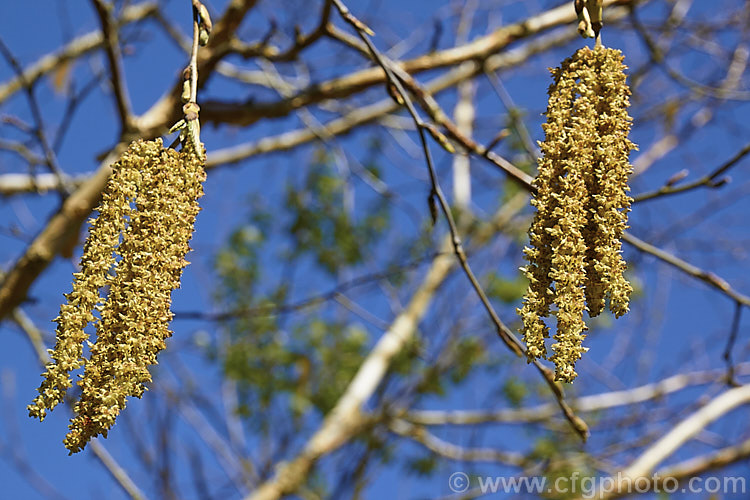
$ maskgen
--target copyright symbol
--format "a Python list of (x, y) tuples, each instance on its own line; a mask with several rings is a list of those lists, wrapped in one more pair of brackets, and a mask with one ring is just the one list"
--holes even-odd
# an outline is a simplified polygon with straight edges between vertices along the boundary
[(455, 493), (461, 493), (465, 492), (469, 489), (469, 485), (470, 481), (469, 477), (466, 473), (462, 472), (454, 472), (449, 478), (449, 482), (448, 480), (450, 490)]

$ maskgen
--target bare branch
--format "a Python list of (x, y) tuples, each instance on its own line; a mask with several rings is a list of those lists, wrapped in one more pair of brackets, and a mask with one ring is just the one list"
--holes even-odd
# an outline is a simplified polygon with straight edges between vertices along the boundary
[(464, 462), (494, 462), (517, 467), (523, 467), (528, 464), (526, 457), (520, 453), (504, 452), (489, 448), (465, 448), (445, 441), (430, 433), (426, 429), (403, 420), (398, 419), (389, 423), (389, 429), (396, 434), (416, 441), (432, 452), (449, 459)]
[(709, 173), (697, 180), (689, 183), (676, 185), (672, 183), (668, 183), (664, 186), (657, 190), (633, 197), (635, 202), (640, 202), (652, 199), (689, 191), (701, 187), (716, 188), (726, 184), (726, 178), (718, 179), (720, 177), (737, 164), (746, 156), (750, 153), (750, 142), (740, 150), (730, 159)]
[(132, 112), (123, 67), (118, 33), (119, 29), (112, 13), (114, 6), (106, 3), (102, 0), (92, 0), (98, 15), (104, 37), (104, 45), (110, 69), (110, 80), (114, 93), (123, 133), (129, 132), (132, 127)]
[(58, 163), (56, 154), (53, 150), (50, 142), (47, 137), (46, 129), (42, 113), (34, 92), (34, 84), (25, 80), (22, 67), (4, 43), (0, 39), (0, 52), (8, 62), (13, 69), (20, 80), (25, 91), (30, 109), (34, 122), (34, 133), (43, 152), (44, 152), (45, 162), (51, 172), (56, 176), (60, 188), (65, 194), (69, 194), (70, 188), (66, 185), (64, 175)]
[[(578, 397), (568, 402), (579, 413), (596, 412), (625, 406), (638, 404), (657, 399), (693, 386), (715, 383), (723, 378), (724, 372), (720, 370), (712, 370), (674, 375), (660, 381), (625, 390)], [(516, 409), (504, 409), (495, 411), (469, 410), (451, 411), (429, 410), (414, 410), (403, 413), (402, 418), (418, 425), (471, 425), (489, 423), (518, 423), (543, 422), (556, 415), (558, 410), (554, 403)], [(735, 367), (735, 374), (750, 375), (750, 363), (744, 363)]]
[[(56, 175), (47, 173), (34, 175), (15, 173), (0, 174), (0, 196), (9, 196), (26, 193), (35, 193), (42, 194), (59, 189), (59, 182)], [(84, 174), (79, 176), (71, 177), (66, 176), (65, 179), (68, 185), (77, 188), (85, 182), (93, 174)]]
[[(287, 115), (291, 110), (317, 103), (327, 99), (340, 99), (362, 91), (375, 85), (383, 84), (387, 79), (380, 68), (374, 67), (315, 84), (293, 96), (274, 102), (265, 103), (249, 102), (226, 102), (206, 101), (203, 106), (204, 117), (207, 121), (246, 126), (264, 118), (273, 118)], [(459, 65), (472, 60), (477, 66), (477, 72), (481, 72), (482, 61), (487, 61), (494, 56), (500, 56), (505, 49), (514, 42), (534, 36), (559, 26), (568, 24), (575, 19), (575, 12), (569, 5), (565, 4), (528, 18), (521, 22), (499, 28), (491, 33), (466, 44), (395, 63), (393, 66), (409, 74), (416, 74), (424, 71)], [(629, 0), (606, 0), (604, 6), (628, 5), (636, 3)], [(566, 30), (570, 37), (577, 35)], [(649, 1), (636, 2), (643, 5)]]
[[(607, 491), (602, 491), (600, 498), (604, 500), (609, 500), (632, 494), (636, 492), (642, 494), (659, 490), (663, 492), (676, 486), (675, 481), (682, 481), (689, 478), (697, 477), (710, 471), (719, 469), (746, 459), (750, 456), (750, 440), (746, 440), (737, 445), (723, 448), (714, 452), (692, 458), (663, 469), (650, 476), (641, 476), (638, 480), (638, 487), (636, 491), (631, 488), (613, 488)], [(744, 489), (745, 477), (734, 478), (725, 476), (725, 486), (734, 486), (735, 490), (726, 490), (726, 494), (735, 493), (741, 493)]]
[[(215, 168), (219, 166), (236, 163), (249, 158), (272, 152), (288, 150), (317, 139), (318, 135), (308, 128), (289, 131), (253, 142), (210, 152), (207, 161), (207, 168)], [(333, 119), (322, 126), (330, 136), (343, 135), (357, 127), (374, 121), (398, 110), (400, 106), (390, 98), (385, 98), (372, 104), (358, 107), (342, 117)], [(486, 64), (493, 71), (514, 66), (521, 63), (534, 55), (573, 38), (577, 33), (566, 31), (540, 37), (540, 39), (491, 57)], [(473, 64), (462, 65), (437, 78), (433, 79), (424, 86), (425, 92), (435, 95), (481, 72), (481, 65)], [(532, 178), (491, 152), (487, 156), (499, 166), (506, 169), (530, 184)], [(211, 121), (210, 102), (202, 106), (202, 118)], [(221, 121), (218, 117), (214, 116), (214, 120)]]
[(635, 478), (647, 475), (660, 463), (686, 442), (711, 423), (738, 406), (750, 403), (750, 384), (729, 390), (715, 398), (709, 403), (672, 428), (666, 435), (652, 445), (623, 471), (623, 476)]
[(109, 453), (106, 449), (96, 438), (89, 443), (91, 450), (116, 482), (129, 497), (133, 500), (147, 500), (147, 498), (132, 480), (125, 469), (123, 469), (115, 459)]
[(747, 307), (750, 307), (750, 297), (740, 293), (733, 289), (726, 280), (712, 272), (706, 271), (675, 256), (640, 239), (628, 232), (623, 234), (623, 240), (639, 250), (652, 255), (660, 260), (701, 281), (718, 290), (735, 301)]
[[(746, 385), (728, 390), (715, 398), (675, 426), (660, 439), (647, 448), (635, 461), (616, 475), (615, 488), (610, 488), (611, 492), (597, 492), (596, 498), (611, 498), (627, 493), (626, 482), (650, 476), (657, 466), (712, 422), (739, 406), (750, 403), (750, 385)], [(748, 454), (747, 444), (743, 443), (739, 448), (735, 448), (722, 459)], [(687, 469), (696, 467), (694, 462)]]

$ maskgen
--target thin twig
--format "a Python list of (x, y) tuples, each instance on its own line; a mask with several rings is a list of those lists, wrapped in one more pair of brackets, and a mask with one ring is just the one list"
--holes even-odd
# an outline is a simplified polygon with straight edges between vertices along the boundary
[(110, 69), (110, 80), (114, 94), (123, 134), (130, 132), (133, 125), (133, 117), (124, 72), (118, 33), (119, 28), (112, 14), (113, 5), (105, 3), (104, 0), (92, 0), (98, 15), (104, 36), (104, 45)]
[(71, 91), (71, 95), (68, 99), (63, 115), (60, 121), (60, 125), (55, 134), (52, 144), (53, 150), (58, 154), (68, 131), (73, 122), (73, 117), (77, 110), (84, 100), (100, 83), (103, 78), (103, 74), (98, 74), (93, 77), (90, 80), (79, 92)]
[[(340, 0), (333, 0), (341, 15), (357, 32), (370, 51), (373, 58), (386, 74), (388, 82), (399, 92), (399, 96), (415, 123), (419, 134), (432, 186), (431, 197), (436, 198), (448, 225), (455, 254), (464, 272), (494, 325), (500, 338), (513, 353), (524, 357), (525, 348), (523, 344), (499, 317), (473, 272), (466, 256), (455, 220), (439, 184), (424, 130), (429, 127), (419, 115), (402, 84), (402, 78), (413, 81), (411, 76), (400, 70), (374, 47), (367, 34), (366, 27), (350, 13)], [(584, 442), (589, 434), (588, 428), (584, 421), (578, 417), (564, 400), (564, 395), (561, 388), (554, 380), (554, 373), (536, 359), (534, 365), (552, 391), (565, 417)], [(456, 135), (463, 135), (452, 125)], [(401, 78), (396, 77), (394, 73), (399, 71)], [(451, 123), (446, 115), (444, 123)], [(478, 147), (474, 144), (474, 148), (466, 148), (473, 151)], [(513, 166), (512, 171), (517, 169)]]
[(125, 469), (123, 469), (102, 444), (97, 440), (92, 440), (89, 444), (92, 451), (100, 462), (110, 474), (117, 483), (132, 500), (147, 500), (147, 498), (130, 477)]
[[(374, 47), (368, 36), (368, 28), (351, 14), (346, 6), (339, 0), (332, 0), (342, 16), (356, 30), (362, 40), (368, 47), (373, 57), (386, 74), (388, 82), (394, 86), (416, 125), (429, 173), (432, 188), (430, 196), (436, 198), (443, 214), (448, 223), (454, 252), (464, 272), (491, 319), (500, 338), (510, 350), (519, 356), (524, 356), (525, 347), (498, 316), (472, 270), (468, 262), (453, 215), (439, 184), (424, 130), (429, 126), (422, 120), (402, 85), (400, 79), (395, 76), (392, 70), (393, 64)], [(565, 400), (561, 387), (554, 381), (554, 373), (536, 359), (533, 363), (552, 391), (564, 415), (573, 428), (584, 441), (588, 438), (589, 432), (588, 427), (582, 419), (576, 416)]]
[[(743, 101), (750, 100), (750, 91), (736, 90), (734, 83), (728, 79), (723, 82), (721, 86), (715, 87), (698, 82), (687, 77), (670, 67), (665, 60), (665, 55), (655, 42), (651, 37), (648, 29), (643, 26), (638, 18), (636, 9), (632, 9), (630, 17), (633, 27), (642, 39), (651, 57), (652, 62), (662, 69), (668, 76), (671, 79), (678, 84), (686, 87), (696, 94), (724, 100), (739, 100)], [(747, 47), (740, 44), (739, 48), (744, 52), (743, 58), (747, 61)]]
[[(289, 150), (316, 139), (317, 135), (308, 128), (301, 128), (251, 142), (214, 151), (209, 154), (206, 167), (209, 169), (239, 162), (246, 159), (274, 152)], [(487, 71), (496, 71), (523, 63), (533, 56), (568, 41), (578, 34), (562, 30), (532, 41), (517, 48), (508, 50), (490, 57), (486, 62)], [(359, 126), (376, 121), (398, 110), (400, 106), (392, 98), (386, 98), (371, 104), (357, 107), (343, 116), (330, 120), (322, 125), (330, 136), (343, 135)], [(482, 72), (481, 65), (463, 64), (442, 75), (433, 79), (424, 85), (425, 92), (432, 97)], [(500, 168), (507, 168), (510, 176), (519, 179), (522, 185), (529, 184), (533, 178), (489, 150), (487, 157)], [(202, 119), (219, 123), (225, 123), (225, 116), (223, 112), (214, 108), (210, 102), (202, 106)], [(477, 145), (475, 152), (491, 149)]]
[(492, 448), (464, 448), (439, 438), (422, 427), (401, 419), (396, 419), (389, 423), (389, 429), (396, 434), (413, 440), (436, 454), (452, 460), (464, 462), (494, 462), (516, 467), (523, 467), (529, 464), (526, 456), (520, 453), (498, 451)]
[[(575, 19), (575, 12), (567, 5), (561, 5), (527, 18), (519, 22), (504, 26), (486, 35), (477, 38), (468, 43), (398, 62), (398, 68), (410, 74), (414, 74), (444, 68), (455, 67), (450, 73), (458, 69), (464, 63), (469, 63), (471, 74), (479, 74), (493, 66), (493, 58), (501, 60), (508, 56), (510, 44), (539, 35), (556, 27), (566, 25)], [(273, 118), (287, 115), (292, 107), (296, 109), (330, 99), (341, 99), (363, 91), (373, 86), (386, 83), (387, 77), (380, 68), (372, 67), (311, 85), (291, 97), (273, 102), (259, 102), (252, 99), (242, 102), (225, 101), (205, 103), (203, 111), (208, 113), (204, 118), (230, 124), (246, 126), (265, 118)], [(605, 7), (635, 4), (642, 5), (651, 0), (605, 0)], [(564, 29), (557, 35), (559, 39), (569, 40), (577, 36), (575, 31)], [(621, 18), (627, 13), (625, 7), (617, 7), (610, 14), (609, 19)], [(518, 63), (529, 61), (526, 57)]]
[(662, 261), (675, 267), (686, 274), (699, 280), (718, 290), (742, 305), (746, 307), (750, 307), (750, 297), (740, 293), (733, 289), (726, 280), (712, 272), (706, 271), (640, 239), (630, 233), (627, 232), (623, 234), (623, 240), (639, 250), (649, 254), (657, 258)]
[(267, 304), (236, 310), (214, 313), (188, 311), (175, 313), (175, 319), (181, 320), (190, 319), (196, 319), (208, 321), (224, 321), (244, 317), (274, 317), (310, 308), (335, 299), (348, 290), (379, 281), (395, 277), (420, 266), (440, 255), (433, 253), (424, 257), (410, 261), (394, 269), (371, 273), (340, 283), (327, 292), (316, 294), (294, 302), (283, 304)]
[[(399, 70), (398, 75), (401, 81), (409, 88), (425, 110), (430, 114), (432, 119), (444, 127), (449, 137), (468, 150), (490, 161), (532, 194), (536, 194), (536, 189), (532, 183), (533, 178), (508, 161), (493, 152), (488, 151), (470, 138), (464, 136), (431, 95), (409, 74)], [(731, 287), (726, 280), (713, 273), (699, 268), (667, 252), (636, 237), (628, 232), (624, 232), (622, 239), (639, 250), (648, 253), (719, 290), (737, 302), (742, 303), (745, 307), (750, 307), (750, 297), (738, 292)], [(749, 145), (710, 174), (716, 177), (720, 176), (746, 155), (745, 149), (750, 149)]]
[(746, 156), (750, 153), (750, 143), (748, 143), (730, 159), (709, 173), (697, 180), (692, 182), (675, 186), (669, 183), (657, 190), (634, 197), (634, 202), (640, 202), (652, 199), (689, 191), (701, 187), (717, 188), (727, 183), (724, 179), (717, 179), (737, 164)]
[(200, 2), (197, 0), (193, 0), (193, 38), (192, 42), (189, 66), (190, 88), (190, 97), (188, 102), (193, 103), (197, 103), (198, 77), (198, 67), (197, 63), (199, 42), (200, 19), (199, 8)]
[[(651, 401), (660, 399), (685, 389), (720, 382), (725, 371), (718, 369), (686, 373), (682, 373), (665, 378), (659, 381), (623, 390), (580, 396), (569, 402), (580, 413), (600, 412), (625, 406), (642, 404)], [(493, 410), (457, 410), (453, 411), (433, 410), (407, 410), (396, 412), (400, 417), (413, 423), (426, 426), (461, 425), (524, 423), (544, 422), (555, 416), (557, 409), (551, 402), (527, 407)], [(741, 363), (735, 367), (735, 375), (750, 375), (750, 363)]]
[(183, 72), (183, 86), (181, 94), (183, 117), (179, 122), (171, 127), (169, 131), (170, 134), (176, 131), (180, 132), (179, 137), (174, 141), (174, 146), (179, 140), (182, 144), (183, 150), (187, 148), (195, 152), (205, 160), (204, 148), (200, 140), (200, 123), (199, 116), (200, 108), (197, 102), (198, 80), (198, 55), (199, 45), (207, 45), (212, 25), (206, 7), (198, 0), (192, 0), (193, 26), (193, 38), (189, 63)]
[(396, 88), (415, 124), (419, 135), (432, 187), (430, 195), (435, 197), (448, 224), (454, 251), (459, 260), (460, 264), (496, 327), (500, 338), (512, 352), (519, 356), (523, 356), (523, 351), (516, 339), (507, 335), (507, 329), (495, 311), (469, 265), (458, 230), (449, 205), (439, 184), (425, 132), (426, 124), (422, 120), (401, 83), (391, 70), (392, 64), (374, 47), (367, 34), (368, 28), (351, 14), (347, 7), (339, 0), (333, 0), (334, 4), (343, 18), (356, 30), (362, 40), (367, 46), (373, 57), (386, 74), (388, 82)]
[(736, 368), (733, 363), (732, 352), (738, 336), (742, 310), (742, 303), (736, 302), (731, 328), (723, 356), (727, 366), (727, 383), (732, 386), (738, 386), (739, 384), (735, 379)]
[[(330, 453), (342, 446), (358, 433), (367, 428), (383, 417), (363, 413), (363, 406), (374, 394), (394, 359), (416, 335), (417, 329), (437, 291), (457, 266), (457, 260), (451, 251), (452, 245), (450, 235), (445, 235), (435, 258), (417, 290), (412, 294), (408, 304), (398, 314), (359, 367), (356, 374), (323, 422), (296, 457), (285, 464), (279, 464), (273, 477), (264, 482), (247, 500), (271, 500), (297, 491), (312, 467), (322, 456)], [(501, 207), (494, 216), (491, 223), (483, 224), (471, 228), (472, 240), (478, 245), (486, 243), (501, 227), (505, 226), (519, 209), (518, 205), (507, 204)]]

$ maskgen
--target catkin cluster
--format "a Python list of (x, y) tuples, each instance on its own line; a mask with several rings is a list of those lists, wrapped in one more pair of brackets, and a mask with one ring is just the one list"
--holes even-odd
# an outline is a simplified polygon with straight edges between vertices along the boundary
[[(171, 292), (178, 287), (196, 217), (199, 210), (197, 199), (203, 195), (203, 156), (189, 150), (181, 152), (163, 148), (161, 140), (134, 142), (114, 166), (98, 210), (99, 216), (93, 219), (84, 248), (79, 272), (74, 274), (73, 291), (68, 294), (57, 319), (56, 344), (37, 396), (28, 408), (30, 415), (42, 419), (61, 401), (72, 384), (71, 371), (85, 367), (79, 383), (82, 392), (63, 444), (73, 453), (81, 450), (91, 438), (100, 434), (106, 436), (129, 396), (141, 397), (151, 379), (148, 367), (157, 363), (156, 354), (165, 347), (165, 339), (172, 335), (169, 329)], [(91, 343), (85, 330), (89, 323), (96, 324), (96, 341)], [(83, 342), (88, 342), (89, 356), (84, 358)]]
[(557, 319), (556, 342), (551, 347), (554, 352), (550, 359), (556, 364), (556, 380), (571, 382), (576, 376), (575, 363), (587, 349), (582, 345), (587, 327), (582, 317), (585, 309), (592, 318), (600, 313), (609, 299), (609, 309), (618, 317), (626, 313), (632, 288), (623, 276), (626, 265), (621, 255), (621, 237), (626, 226), (631, 201), (627, 179), (632, 170), (628, 160), (629, 152), (636, 147), (628, 138), (632, 120), (627, 112), (630, 92), (627, 85), (622, 53), (618, 50), (600, 47), (594, 50), (584, 47), (563, 62), (560, 68), (551, 69), (553, 82), (549, 88), (549, 101), (544, 125), (545, 139), (540, 145), (542, 153), (538, 176), (533, 183), (538, 192), (532, 203), (537, 210), (529, 231), (530, 245), (524, 251), (528, 264), (523, 270), (530, 281), (520, 313), (528, 359), (547, 358), (545, 339), (549, 337), (549, 329), (542, 318), (554, 315)]

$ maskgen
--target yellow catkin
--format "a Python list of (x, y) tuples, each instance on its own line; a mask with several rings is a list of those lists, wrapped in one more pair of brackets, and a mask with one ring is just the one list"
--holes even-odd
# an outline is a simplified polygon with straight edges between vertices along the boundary
[[(101, 434), (105, 436), (126, 404), (126, 398), (130, 396), (140, 397), (151, 378), (148, 367), (157, 363), (156, 356), (165, 346), (165, 339), (172, 335), (169, 329), (171, 292), (178, 287), (196, 216), (199, 210), (197, 199), (203, 194), (202, 183), (205, 178), (202, 155), (163, 148), (161, 139), (151, 141), (135, 141), (113, 168), (114, 172), (104, 195), (125, 200), (121, 208), (129, 207), (127, 225), (122, 224), (116, 237), (109, 239), (108, 255), (115, 255), (107, 269), (109, 292), (103, 304), (97, 307), (101, 317), (96, 323), (97, 339), (90, 347), (90, 355), (79, 383), (82, 391), (64, 443), (71, 453), (80, 451), (92, 437)], [(113, 214), (110, 204), (102, 203), (99, 217), (110, 218)], [(133, 180), (124, 193), (119, 193), (123, 186), (115, 181), (123, 177)], [(86, 244), (105, 247), (104, 243), (90, 243), (99, 235), (92, 230)], [(85, 275), (86, 267), (80, 274)]]
[[(613, 313), (618, 317), (627, 312), (631, 287), (622, 275), (626, 267), (621, 255), (621, 237), (626, 225), (631, 200), (627, 193), (627, 178), (631, 171), (627, 155), (635, 147), (627, 138), (632, 121), (627, 112), (629, 92), (620, 51), (601, 47), (594, 50), (582, 48), (552, 71), (553, 82), (549, 89), (549, 102), (544, 126), (545, 140), (540, 145), (542, 156), (539, 162), (539, 174), (534, 183), (537, 193), (532, 203), (537, 211), (529, 231), (530, 247), (525, 249), (525, 257), (530, 263), (523, 269), (530, 282), (520, 313), (528, 360), (548, 357), (544, 339), (550, 335), (543, 319), (553, 313), (557, 318), (557, 329), (550, 359), (556, 364), (556, 379), (571, 382), (576, 376), (575, 363), (587, 349), (582, 344), (587, 328), (583, 320), (583, 312), (588, 309), (590, 317), (599, 314), (608, 298)], [(558, 307), (556, 311), (551, 310), (552, 303)]]
[(84, 245), (79, 272), (74, 273), (73, 291), (66, 295), (67, 302), (61, 306), (60, 314), (56, 319), (56, 345), (51, 354), (52, 361), (47, 365), (43, 381), (38, 390), (39, 394), (28, 408), (30, 415), (44, 420), (46, 414), (62, 401), (66, 391), (72, 384), (70, 372), (79, 368), (85, 363), (83, 356), (83, 344), (90, 336), (83, 330), (94, 318), (93, 311), (103, 300), (100, 296), (100, 290), (109, 283), (111, 269), (115, 264), (114, 250), (118, 243), (120, 234), (125, 227), (132, 210), (129, 201), (136, 191), (139, 180), (137, 170), (130, 167), (131, 163), (139, 161), (127, 150), (114, 166), (98, 210), (100, 216), (90, 220), (89, 237)]

